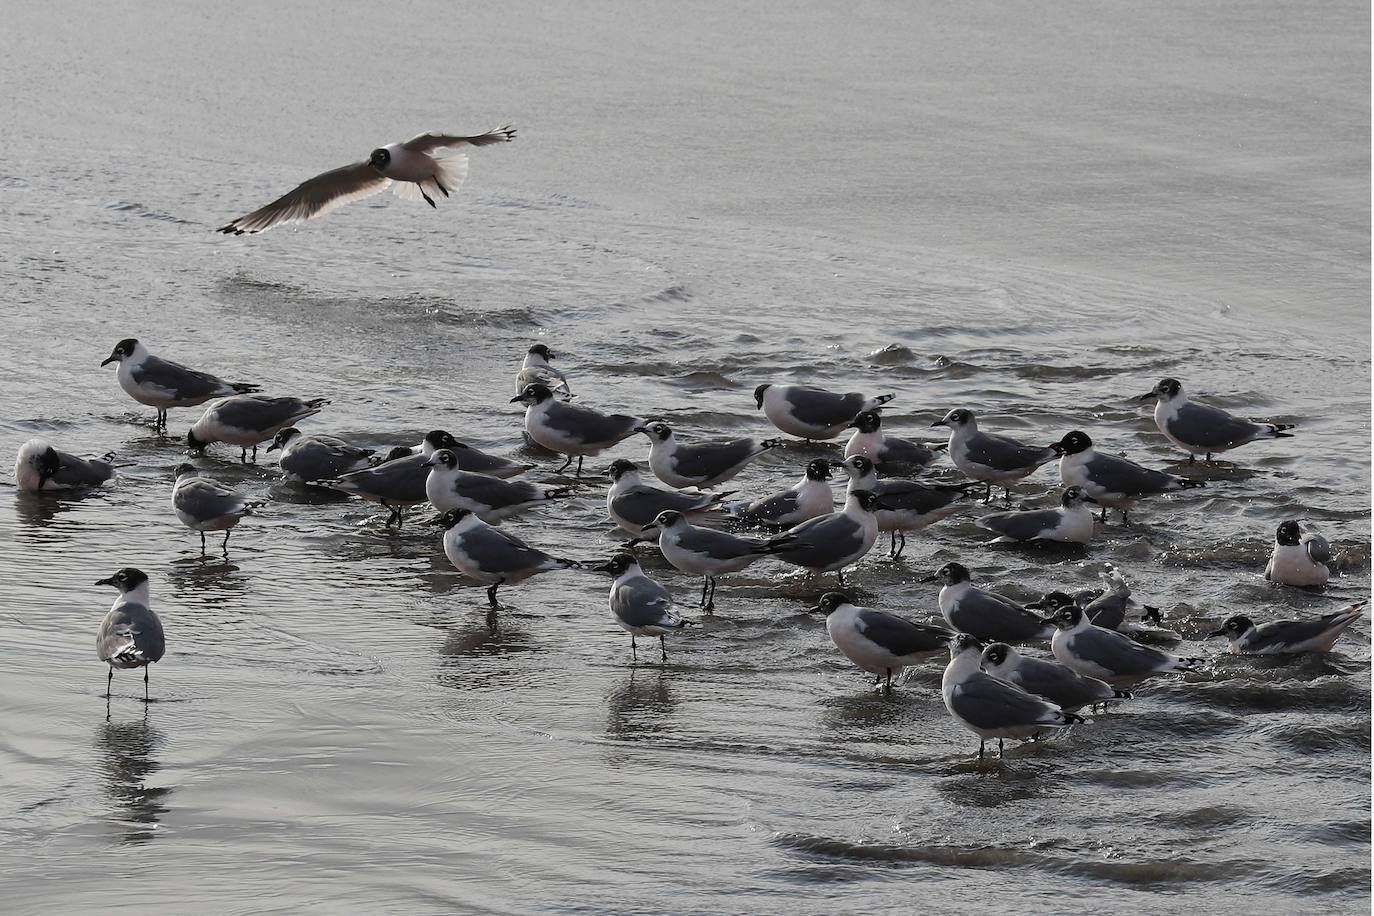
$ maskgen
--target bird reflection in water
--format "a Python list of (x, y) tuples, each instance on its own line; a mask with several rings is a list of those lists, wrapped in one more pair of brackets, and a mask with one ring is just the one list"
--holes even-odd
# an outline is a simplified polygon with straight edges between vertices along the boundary
[(480, 616), (455, 628), (449, 633), (440, 649), (442, 670), (438, 679), (443, 685), (464, 688), (492, 685), (499, 681), (510, 687), (516, 687), (538, 672), (534, 668), (509, 664), (502, 659), (515, 655), (540, 651), (526, 632), (514, 624), (496, 608), (489, 608)]
[(672, 735), (670, 718), (679, 703), (670, 685), (672, 674), (662, 667), (651, 670), (632, 667), (626, 681), (607, 696), (607, 737), (619, 741), (635, 741), (661, 739)]
[(159, 821), (169, 809), (165, 802), (173, 788), (147, 785), (163, 766), (156, 756), (165, 741), (162, 733), (149, 722), (145, 714), (144, 718), (121, 722), (104, 721), (97, 731), (95, 744), (100, 756), (100, 765), (105, 791), (116, 807), (115, 819), (123, 829), (122, 841), (127, 844), (141, 844), (149, 842), (155, 835)]

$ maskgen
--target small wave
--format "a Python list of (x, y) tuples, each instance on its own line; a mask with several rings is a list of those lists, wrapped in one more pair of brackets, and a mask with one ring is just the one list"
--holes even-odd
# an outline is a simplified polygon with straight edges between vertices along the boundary
[(0, 189), (16, 189), (28, 187), (28, 183), (24, 180), (16, 176), (0, 175)]
[(191, 222), (162, 212), (152, 210), (137, 202), (118, 200), (112, 200), (102, 205), (103, 209), (130, 214), (139, 217), (174, 223), (180, 225), (195, 225)]

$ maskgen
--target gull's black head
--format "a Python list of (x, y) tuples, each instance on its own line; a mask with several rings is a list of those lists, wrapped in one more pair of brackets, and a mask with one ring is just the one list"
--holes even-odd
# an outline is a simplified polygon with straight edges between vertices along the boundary
[(436, 525), (447, 531), (455, 526), (463, 519), (472, 514), (469, 510), (462, 508), (455, 508), (445, 512), (431, 520), (430, 524)]
[(881, 416), (879, 412), (874, 410), (860, 412), (849, 425), (862, 433), (871, 433), (879, 430), (881, 423)]
[(1066, 508), (1074, 506), (1081, 503), (1089, 503), (1096, 504), (1097, 500), (1087, 494), (1083, 488), (1078, 486), (1072, 486), (1067, 488), (1062, 495), (1061, 500), (1061, 505)]
[(139, 341), (134, 338), (127, 338), (118, 342), (112, 351), (110, 356), (100, 363), (102, 367), (112, 362), (119, 362), (132, 355)]
[(60, 456), (54, 447), (49, 446), (38, 454), (34, 460), (39, 479), (38, 488), (41, 490), (46, 481), (56, 475), (61, 468)]
[(1224, 637), (1231, 638), (1239, 638), (1255, 627), (1252, 620), (1244, 615), (1234, 615), (1226, 620), (1219, 629), (1208, 634), (1206, 638)]
[(394, 446), (383, 459), (381, 463), (384, 463), (407, 457), (411, 457), (413, 453), (410, 448), (403, 446)]
[(963, 582), (971, 581), (971, 573), (963, 564), (956, 562), (951, 562), (943, 565), (936, 570), (934, 575), (922, 581), (938, 580), (948, 587)]
[(511, 399), (512, 403), (517, 402), (532, 405), (541, 403), (553, 397), (551, 389), (542, 383), (531, 383), (525, 387), (519, 395)]
[(663, 529), (667, 529), (685, 521), (685, 517), (682, 513), (675, 510), (664, 510), (657, 515), (653, 521), (652, 526)]
[(1061, 629), (1073, 629), (1083, 618), (1083, 610), (1076, 605), (1073, 598), (1066, 593), (1059, 591), (1055, 591), (1046, 594), (1040, 601), (1026, 606), (1048, 612), (1047, 621)]
[(539, 356), (546, 360), (551, 360), (555, 358), (555, 354), (543, 343), (537, 343), (529, 347), (527, 353)]
[(853, 479), (861, 479), (874, 472), (874, 465), (871, 459), (864, 455), (858, 454), (847, 457), (839, 463)]
[(1078, 454), (1092, 447), (1092, 441), (1085, 432), (1075, 430), (1067, 434), (1057, 444), (1064, 454)]
[(189, 450), (196, 453), (203, 453), (208, 444), (199, 440), (195, 435), (193, 430), (188, 430), (186, 441)]
[(182, 462), (175, 467), (173, 474), (174, 478), (178, 478), (186, 474), (197, 474), (198, 470), (194, 465), (188, 462)]
[(423, 437), (423, 442), (427, 444), (434, 450), (445, 449), (452, 451), (468, 447), (444, 430), (437, 429), (429, 432)]
[(391, 153), (386, 148), (378, 148), (373, 150), (369, 157), (369, 162), (376, 170), (384, 172), (390, 164), (391, 160)]
[(951, 410), (941, 419), (932, 424), (932, 426), (945, 426), (955, 429), (962, 427), (973, 421), (974, 415), (970, 410), (959, 408)]
[(763, 405), (764, 396), (766, 391), (771, 385), (767, 384), (763, 384), (756, 387), (754, 391), (754, 398), (756, 402), (756, 408), (761, 409)]
[(605, 563), (591, 568), (605, 572), (618, 577), (630, 569), (638, 566), (638, 559), (634, 554), (628, 551), (620, 551), (615, 554)]
[(446, 449), (439, 449), (432, 454), (428, 460), (424, 462), (424, 466), (441, 466), (449, 470), (457, 468), (458, 464), (458, 460), (453, 451)]
[(983, 645), (982, 641), (971, 635), (963, 633), (959, 633), (954, 636), (949, 643), (952, 656), (956, 656), (966, 651), (973, 650), (981, 651)]
[(148, 581), (148, 577), (141, 570), (131, 567), (127, 567), (119, 570), (111, 576), (97, 581), (93, 584), (102, 585), (111, 585), (115, 587), (122, 593), (126, 593)]
[(607, 472), (613, 481), (617, 481), (628, 472), (638, 472), (638, 467), (633, 461), (623, 458), (619, 458), (612, 462)]
[(827, 459), (814, 459), (807, 464), (805, 473), (807, 478), (811, 480), (820, 481), (831, 479), (833, 474), (831, 462)]
[(648, 436), (653, 441), (665, 441), (673, 435), (672, 429), (665, 423), (661, 421), (654, 421), (642, 426), (636, 427), (636, 431), (641, 432)]
[(848, 494), (855, 499), (860, 507), (869, 512), (875, 512), (879, 510), (888, 508), (877, 494), (868, 490), (857, 490)]
[(810, 611), (829, 615), (843, 605), (853, 604), (852, 599), (846, 594), (839, 592), (827, 592), (819, 599), (818, 604)]
[(1164, 378), (1158, 382), (1153, 391), (1160, 397), (1171, 399), (1179, 395), (1182, 391), (1182, 385), (1178, 380), (1171, 378)]
[(273, 439), (271, 444), (267, 447), (266, 451), (270, 452), (284, 447), (295, 438), (301, 435), (299, 429), (292, 427), (286, 427), (279, 431)]
[(988, 646), (983, 650), (982, 657), (982, 661), (985, 667), (990, 665), (994, 666), (1003, 664), (1009, 656), (1011, 649), (1007, 644), (998, 642)]
[(1298, 520), (1286, 520), (1279, 525), (1276, 532), (1276, 544), (1284, 546), (1295, 546), (1301, 543), (1301, 530)]

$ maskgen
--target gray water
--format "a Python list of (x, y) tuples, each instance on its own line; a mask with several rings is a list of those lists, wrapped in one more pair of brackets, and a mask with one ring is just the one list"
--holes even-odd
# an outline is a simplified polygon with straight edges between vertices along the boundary
[[(423, 0), (340, 11), (327, 4), (17, 4), (0, 32), (0, 262), (8, 358), (0, 361), (0, 454), (35, 435), (130, 463), (115, 484), (78, 498), (34, 500), (0, 489), (0, 580), (7, 592), (0, 739), (0, 884), (6, 912), (574, 912), (1365, 911), (1369, 884), (1370, 628), (1362, 619), (1325, 659), (1219, 659), (1202, 674), (1156, 680), (1117, 712), (980, 766), (973, 738), (944, 713), (933, 662), (884, 699), (838, 655), (807, 608), (825, 585), (768, 562), (722, 581), (719, 614), (670, 644), (671, 664), (631, 664), (628, 641), (607, 617), (604, 580), (590, 573), (554, 573), (505, 590), (500, 613), (449, 567), (432, 528), (386, 531), (373, 508), (284, 487), (270, 459), (242, 467), (223, 445), (196, 463), (272, 503), (208, 562), (170, 511), (170, 470), (186, 456), (98, 365), (120, 337), (276, 393), (334, 399), (309, 428), (384, 447), (441, 427), (484, 447), (537, 460), (533, 479), (556, 481), (552, 459), (524, 451), (509, 380), (531, 340), (551, 342), (585, 404), (666, 416), (687, 435), (763, 434), (752, 387), (791, 380), (898, 393), (887, 426), (918, 438), (951, 406), (973, 407), (995, 427), (1047, 442), (1074, 427), (1154, 467), (1180, 462), (1133, 397), (1167, 374), (1218, 406), (1299, 426), (1295, 439), (1251, 444), (1205, 470), (1206, 490), (1142, 504), (1128, 529), (1113, 520), (1087, 549), (989, 548), (975, 508), (912, 539), (901, 564), (876, 551), (850, 574), (864, 603), (929, 620), (937, 591), (917, 579), (956, 557), (1011, 596), (1089, 585), (1111, 563), (1168, 618), (1182, 654), (1218, 654), (1202, 637), (1232, 612), (1266, 619), (1331, 611), (1369, 594), (1369, 7), (1361, 4), (774, 4), (734, 13), (706, 3), (459, 7)], [(480, 131), (510, 120), (517, 142), (474, 152), (468, 185), (437, 212), (381, 195), (299, 228), (232, 240), (209, 232), (312, 174), (424, 129)], [(145, 710), (136, 674), (117, 674), (108, 720), (93, 632), (114, 594), (90, 583), (127, 564), (147, 570), (170, 643)], [(616, 546), (599, 479), (562, 507), (506, 523), (554, 553), (597, 559)], [(1339, 574), (1322, 594), (1272, 588), (1261, 577), (1274, 527), (1297, 516), (1333, 540)], [(739, 489), (757, 494), (791, 481), (816, 449), (791, 442), (740, 476)], [(697, 584), (647, 551), (649, 570), (691, 606)], [(1051, 467), (1016, 494), (1035, 503), (1057, 483)], [(636, 439), (588, 465), (648, 453)], [(173, 411), (178, 436), (199, 411)]]

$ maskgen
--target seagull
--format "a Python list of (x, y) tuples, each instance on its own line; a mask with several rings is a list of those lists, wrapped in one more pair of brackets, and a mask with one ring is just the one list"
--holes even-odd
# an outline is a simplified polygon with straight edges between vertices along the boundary
[(97, 486), (116, 476), (113, 451), (95, 459), (83, 459), (57, 449), (43, 438), (33, 438), (24, 443), (17, 452), (15, 468), (16, 483), (21, 492), (47, 492)]
[(408, 450), (412, 453), (428, 456), (441, 449), (447, 449), (455, 453), (460, 469), (502, 478), (514, 477), (534, 468), (534, 464), (522, 463), (499, 456), (486, 453), (475, 447), (461, 442), (445, 430), (432, 430), (423, 437), (419, 445)]
[(278, 432), (265, 451), (270, 452), (280, 449), (279, 465), (285, 473), (305, 482), (313, 482), (334, 478), (352, 471), (370, 467), (376, 449), (357, 447), (335, 437), (320, 435), (305, 435), (295, 427), (286, 427)]
[(525, 481), (509, 481), (483, 474), (465, 471), (458, 467), (458, 459), (453, 451), (442, 449), (425, 459), (421, 465), (430, 469), (424, 487), (428, 499), (439, 512), (462, 508), (474, 513), (483, 522), (494, 525), (523, 511), (543, 503), (564, 498), (573, 492), (571, 488), (545, 489)]
[(766, 546), (781, 561), (820, 573), (836, 571), (839, 584), (843, 587), (843, 568), (859, 560), (871, 550), (878, 537), (878, 525), (875, 511), (888, 507), (878, 496), (868, 490), (850, 490), (841, 511), (808, 520), (771, 539)]
[(664, 637), (668, 633), (678, 631), (690, 624), (675, 612), (672, 597), (666, 589), (643, 572), (636, 557), (626, 550), (615, 554), (604, 564), (588, 568), (608, 573), (614, 577), (609, 593), (610, 610), (617, 623), (631, 635), (632, 659), (637, 660), (636, 636), (660, 639), (661, 661), (668, 662)]
[(1295, 428), (1294, 424), (1273, 424), (1242, 419), (1218, 408), (1189, 401), (1179, 380), (1166, 378), (1159, 381), (1152, 390), (1137, 399), (1142, 402), (1156, 400), (1154, 420), (1161, 433), (1175, 445), (1189, 454), (1189, 463), (1193, 463), (1197, 454), (1203, 454), (1209, 463), (1213, 454), (1226, 451), (1260, 439), (1291, 438), (1292, 434), (1285, 431)]
[(405, 447), (397, 447), (383, 462), (373, 467), (357, 470), (331, 480), (321, 480), (318, 485), (377, 503), (390, 511), (384, 527), (401, 526), (405, 508), (428, 502), (427, 484), (430, 468), (426, 465), (429, 455), (413, 453)]
[(619, 414), (607, 415), (593, 409), (570, 404), (557, 400), (546, 385), (535, 383), (528, 386), (510, 402), (526, 404), (525, 425), (530, 438), (542, 447), (567, 456), (567, 460), (557, 471), (562, 472), (568, 468), (576, 456), (578, 465), (576, 475), (580, 479), (584, 457), (597, 455), (634, 434), (643, 423), (641, 418)]
[(172, 493), (172, 505), (180, 521), (187, 527), (200, 533), (203, 556), (206, 548), (205, 531), (225, 531), (222, 548), (227, 557), (227, 546), (232, 529), (255, 508), (265, 505), (260, 501), (250, 501), (229, 487), (199, 475), (199, 471), (190, 463), (183, 463), (175, 469), (176, 478)]
[(98, 657), (109, 666), (106, 699), (111, 695), (114, 669), (144, 668), (145, 702), (149, 701), (149, 687), (148, 666), (160, 660), (165, 655), (165, 638), (161, 621), (149, 605), (149, 578), (139, 569), (126, 567), (106, 578), (96, 581), (95, 585), (111, 585), (120, 591), (119, 595), (99, 626), (96, 643)]
[(950, 659), (942, 678), (942, 694), (946, 708), (954, 719), (980, 738), (979, 759), (984, 758), (984, 742), (997, 738), (1000, 758), (1004, 738), (1022, 739), (1038, 737), (1043, 731), (1086, 721), (1082, 717), (1066, 712), (1058, 706), (1011, 683), (988, 674), (981, 669), (982, 644), (972, 636), (960, 633), (949, 643)]
[(1115, 687), (1130, 687), (1157, 674), (1175, 671), (1194, 671), (1206, 661), (1200, 658), (1180, 658), (1140, 644), (1121, 633), (1093, 625), (1071, 597), (1062, 592), (1052, 592), (1030, 607), (1050, 611), (1049, 621), (1057, 628), (1050, 645), (1057, 660), (1081, 674), (1097, 678)]
[(885, 394), (870, 398), (860, 393), (837, 393), (822, 389), (797, 385), (782, 385), (762, 384), (755, 389), (754, 396), (758, 408), (763, 410), (769, 421), (781, 431), (808, 440), (831, 439), (841, 435), (858, 413), (879, 408), (894, 398), (895, 394)]
[(981, 657), (981, 666), (988, 674), (1009, 682), (1058, 706), (1068, 712), (1076, 712), (1084, 706), (1094, 707), (1112, 700), (1127, 699), (1132, 696), (1129, 692), (1115, 688), (1100, 679), (1085, 676), (1062, 664), (1044, 659), (1023, 656), (1005, 643), (998, 642), (985, 647)]
[(782, 444), (782, 439), (774, 438), (760, 442), (751, 438), (701, 442), (691, 445), (680, 443), (669, 425), (661, 421), (653, 421), (634, 429), (650, 438), (649, 467), (662, 482), (679, 489), (688, 487), (711, 488), (734, 478), (751, 462), (769, 450)]
[(873, 462), (864, 455), (851, 455), (838, 464), (849, 476), (848, 492), (867, 490), (877, 495), (885, 507), (876, 513), (879, 531), (890, 531), (892, 539), (890, 557), (895, 560), (904, 552), (907, 532), (919, 531), (956, 513), (960, 507), (960, 502), (976, 484), (928, 484), (906, 479), (879, 479)]
[(892, 677), (899, 677), (906, 667), (946, 651), (953, 634), (941, 628), (914, 623), (893, 614), (856, 606), (850, 596), (839, 592), (831, 592), (823, 595), (812, 612), (825, 614), (827, 632), (835, 646), (861, 669), (876, 676), (875, 685), (883, 684), (883, 693), (892, 693)]
[(273, 438), (279, 431), (317, 413), (330, 401), (324, 398), (305, 400), (293, 397), (268, 397), (251, 393), (223, 398), (210, 405), (202, 416), (187, 433), (187, 445), (192, 451), (203, 452), (208, 445), (220, 441), (240, 446), (241, 460), (246, 463), (250, 446), (255, 462), (258, 445)]
[(699, 604), (709, 613), (714, 610), (714, 596), (717, 577), (725, 573), (740, 571), (766, 555), (777, 552), (781, 546), (741, 537), (725, 532), (692, 525), (683, 513), (675, 510), (666, 510), (659, 513), (652, 525), (646, 526), (641, 536), (644, 540), (656, 540), (665, 559), (680, 571), (704, 576)]
[[(468, 163), (465, 149), (514, 140), (515, 129), (505, 126), (481, 135), (464, 137), (437, 133), (425, 133), (406, 141), (373, 150), (368, 159), (321, 173), (269, 204), (218, 229), (221, 233), (238, 235), (262, 232), (279, 225), (306, 221), (352, 201), (376, 194), (396, 182), (394, 193), (403, 199), (423, 198), (432, 208), (437, 206), (427, 189), (448, 198), (459, 189), (467, 175)], [(438, 159), (431, 154), (446, 149), (459, 151), (453, 155)]]
[(531, 384), (542, 384), (554, 391), (561, 391), (565, 399), (573, 397), (569, 384), (564, 373), (552, 366), (549, 361), (556, 358), (554, 353), (543, 343), (536, 343), (529, 348), (516, 377), (515, 384), (515, 391), (518, 396)]
[(737, 520), (746, 525), (777, 527), (790, 527), (812, 518), (826, 515), (834, 511), (834, 493), (828, 481), (833, 475), (833, 464), (823, 457), (809, 462), (800, 481), (782, 492), (734, 507), (732, 513)]
[(1280, 620), (1257, 625), (1248, 617), (1243, 615), (1232, 616), (1217, 630), (1208, 634), (1207, 638), (1226, 637), (1229, 642), (1228, 651), (1233, 654), (1252, 655), (1293, 654), (1313, 652), (1322, 653), (1329, 651), (1336, 640), (1362, 614), (1366, 601), (1362, 601), (1341, 611), (1306, 620)]
[(514, 535), (488, 525), (467, 509), (457, 508), (445, 512), (431, 522), (444, 528), (443, 545), (446, 556), (460, 573), (480, 583), (489, 585), (487, 595), (492, 608), (499, 608), (496, 595), (500, 585), (518, 583), (545, 571), (578, 567), (578, 562), (552, 556), (528, 545)]
[(1127, 522), (1128, 512), (1140, 498), (1180, 490), (1204, 487), (1204, 482), (1181, 478), (1160, 471), (1147, 468), (1121, 457), (1097, 453), (1090, 438), (1082, 431), (1072, 431), (1057, 444), (1063, 451), (1059, 466), (1061, 478), (1065, 486), (1080, 486), (1102, 506), (1102, 519), (1105, 523), (1108, 507), (1120, 509), (1123, 523)]
[(861, 411), (849, 425), (856, 430), (845, 445), (844, 456), (862, 455), (870, 459), (885, 473), (896, 471), (909, 472), (921, 469), (932, 463), (936, 456), (935, 452), (944, 445), (930, 447), (905, 439), (886, 435), (881, 431), (882, 418), (879, 410)]
[(116, 344), (110, 356), (100, 363), (103, 367), (113, 362), (118, 363), (117, 380), (125, 392), (137, 402), (157, 409), (156, 429), (166, 430), (168, 408), (196, 406), (215, 398), (256, 392), (260, 387), (254, 384), (225, 382), (217, 377), (152, 355), (140, 341), (134, 338), (126, 338)]
[(1097, 502), (1079, 486), (1069, 486), (1062, 494), (1059, 508), (999, 512), (986, 515), (977, 520), (977, 525), (1000, 535), (990, 543), (1004, 543), (1018, 541), (1043, 540), (1086, 544), (1091, 540), (1093, 532), (1093, 515), (1086, 505)]
[(1265, 571), (1265, 579), (1282, 584), (1303, 587), (1319, 587), (1327, 584), (1330, 573), (1328, 565), (1331, 559), (1330, 545), (1325, 538), (1315, 534), (1302, 535), (1299, 522), (1295, 520), (1286, 520), (1278, 526), (1273, 550)]
[(943, 565), (932, 575), (919, 579), (923, 583), (938, 581), (944, 583), (937, 599), (941, 613), (952, 628), (980, 639), (1010, 642), (1048, 639), (1054, 634), (1054, 627), (1021, 605), (998, 594), (977, 588), (972, 584), (970, 571), (960, 563), (952, 562)]
[[(1084, 601), (1076, 600), (1092, 623), (1103, 628), (1121, 631), (1135, 629), (1135, 624), (1128, 620), (1129, 612), (1135, 604), (1131, 597), (1131, 587), (1116, 569), (1109, 567), (1099, 575), (1107, 588)], [(1157, 624), (1162, 621), (1158, 608), (1143, 605), (1143, 618)]]
[(980, 432), (974, 412), (960, 408), (951, 410), (931, 426), (946, 426), (951, 430), (948, 449), (952, 462), (964, 474), (987, 485), (985, 502), (991, 502), (994, 483), (1006, 488), (1006, 500), (1010, 503), (1010, 484), (1031, 475), (1040, 467), (1060, 457), (1061, 452), (1057, 446), (1038, 447), (1024, 444), (1009, 437)]
[(607, 511), (610, 518), (621, 528), (632, 535), (638, 536), (644, 533), (644, 528), (652, 525), (656, 517), (665, 510), (674, 510), (691, 518), (721, 506), (720, 500), (729, 494), (696, 493), (662, 489), (642, 482), (638, 466), (628, 459), (615, 459), (607, 472), (613, 482), (607, 493)]

